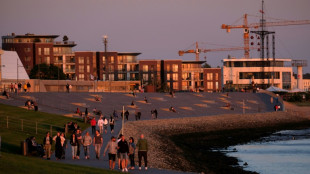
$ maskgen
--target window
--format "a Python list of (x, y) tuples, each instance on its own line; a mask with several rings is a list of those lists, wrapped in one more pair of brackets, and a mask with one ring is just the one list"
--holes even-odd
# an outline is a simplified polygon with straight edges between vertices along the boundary
[(26, 63), (27, 62), (31, 61), (31, 57), (27, 56), (25, 58)]
[(176, 81), (178, 80), (178, 74), (177, 73), (173, 73), (173, 80)]
[(104, 55), (102, 58), (102, 62), (105, 63), (106, 61), (106, 57)]
[(114, 72), (114, 65), (109, 65), (109, 72)]
[(84, 80), (84, 74), (79, 74), (79, 80)]
[(143, 72), (148, 72), (148, 65), (143, 65)]
[(38, 55), (41, 55), (42, 53), (42, 49), (40, 48), (38, 48)]
[(110, 81), (114, 81), (114, 74), (109, 74), (109, 79)]
[(172, 67), (172, 71), (174, 72), (178, 72), (178, 64), (173, 64)]
[(213, 89), (213, 82), (207, 82), (207, 89)]
[(178, 90), (178, 82), (173, 82), (173, 88), (174, 90)]
[(84, 73), (84, 65), (79, 65), (79, 71), (80, 73)]
[(44, 55), (50, 55), (50, 48), (44, 48)]
[(50, 57), (44, 57), (44, 63), (48, 64), (49, 66), (50, 62)]
[(79, 60), (79, 64), (84, 64), (84, 57), (79, 57), (78, 62)]
[(171, 65), (167, 65), (167, 72), (170, 72), (171, 71), (170, 66)]
[(215, 87), (217, 91), (219, 88), (219, 83), (217, 82), (215, 82)]
[(204, 85), (203, 81), (201, 81), (200, 84), (201, 87), (205, 86)]
[(203, 80), (203, 73), (200, 73), (199, 77), (200, 75), (200, 80)]
[(213, 80), (213, 73), (207, 73), (207, 80)]
[(111, 56), (110, 59), (110, 63), (114, 63), (114, 56)]
[(25, 52), (30, 52), (31, 50), (31, 48), (27, 47), (28, 48), (24, 48)]
[(87, 73), (90, 73), (90, 65), (87, 65)]
[(144, 81), (148, 81), (148, 74), (143, 74), (143, 79)]
[(90, 64), (90, 58), (88, 57), (86, 57), (87, 64)]
[(171, 79), (171, 74), (169, 73), (167, 73), (167, 81), (170, 81)]
[(118, 74), (118, 80), (125, 80), (125, 74)]
[(215, 80), (218, 81), (218, 73), (215, 73)]

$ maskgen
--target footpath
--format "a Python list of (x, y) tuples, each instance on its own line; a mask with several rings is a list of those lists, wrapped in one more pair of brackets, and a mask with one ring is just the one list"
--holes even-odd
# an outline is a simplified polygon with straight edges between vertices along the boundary
[[(119, 133), (121, 132), (122, 122), (121, 118), (119, 118), (115, 123), (115, 128), (114, 133), (110, 133), (110, 129), (108, 126), (108, 133), (104, 133), (102, 134), (103, 140), (103, 145), (100, 152), (100, 158), (99, 160), (95, 158), (95, 149), (93, 145), (90, 146), (90, 159), (85, 159), (83, 147), (80, 147), (80, 158), (78, 161), (77, 159), (73, 160), (72, 157), (72, 152), (70, 143), (70, 134), (67, 138), (67, 144), (65, 152), (65, 159), (60, 160), (56, 160), (54, 153), (52, 154), (51, 159), (53, 161), (69, 164), (86, 166), (91, 167), (107, 169), (109, 169), (108, 153), (107, 155), (107, 152), (105, 157), (103, 156), (104, 150), (107, 144), (111, 137), (112, 136), (116, 137), (117, 138)], [(140, 173), (159, 174), (157, 173), (166, 174), (182, 174), (189, 173), (191, 172), (173, 171), (174, 170), (161, 169), (153, 168), (149, 166), (147, 172), (144, 168), (144, 163), (142, 163), (142, 171), (138, 170), (138, 158), (139, 157), (135, 156), (136, 165), (135, 170), (129, 170), (129, 173)], [(85, 130), (84, 130), (82, 134), (84, 136), (88, 131), (92, 137), (91, 127), (90, 127)], [(116, 159), (115, 168), (114, 170), (118, 171), (122, 172), (118, 168), (118, 159)], [(130, 137), (126, 137), (126, 133), (124, 133), (127, 141)], [(137, 140), (135, 140), (136, 144)], [(95, 119), (98, 120), (98, 118)]]

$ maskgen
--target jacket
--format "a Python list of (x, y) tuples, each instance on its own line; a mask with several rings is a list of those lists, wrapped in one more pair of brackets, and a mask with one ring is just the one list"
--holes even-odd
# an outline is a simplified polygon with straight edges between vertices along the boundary
[(148, 151), (148, 144), (146, 139), (139, 139), (139, 140), (136, 146), (138, 147), (139, 151)]
[(88, 146), (92, 144), (92, 137), (90, 136), (86, 136), (86, 134), (83, 138), (83, 146)]
[(104, 152), (105, 154), (108, 149), (109, 151), (109, 153), (114, 154), (118, 153), (117, 152), (117, 148), (118, 144), (117, 143), (110, 140), (105, 148)]

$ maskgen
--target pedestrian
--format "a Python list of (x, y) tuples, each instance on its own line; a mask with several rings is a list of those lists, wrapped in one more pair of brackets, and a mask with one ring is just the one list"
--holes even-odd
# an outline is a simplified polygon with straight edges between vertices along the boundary
[(98, 124), (100, 134), (103, 134), (103, 124), (104, 122), (101, 115), (99, 121), (98, 119), (97, 126)]
[(92, 131), (92, 135), (95, 135), (96, 129), (96, 122), (95, 118), (93, 118), (90, 123), (91, 123)]
[(12, 82), (10, 85), (10, 92), (13, 93), (14, 91), (14, 86)]
[(129, 113), (128, 109), (127, 111), (126, 109), (125, 116), (125, 117), (128, 122)]
[(53, 141), (55, 141), (55, 154), (56, 160), (60, 160), (61, 159), (62, 151), (61, 141), (60, 132), (57, 132), (56, 136), (53, 137)]
[(137, 114), (138, 116), (139, 121), (141, 118), (141, 112), (138, 112)]
[(64, 133), (62, 132), (60, 136), (61, 139), (62, 153), (61, 159), (65, 159), (65, 151), (67, 144), (66, 143), (66, 139)]
[(28, 92), (30, 92), (31, 85), (28, 81), (27, 86)]
[(16, 82), (14, 85), (15, 94), (16, 93), (18, 93), (18, 86)]
[[(122, 169), (121, 161), (119, 148), (117, 148), (117, 152), (118, 164), (119, 169)], [(119, 136), (117, 140), (117, 145), (121, 140), (122, 134), (119, 134)]]
[(69, 84), (67, 82), (66, 88), (68, 94), (69, 92)]
[(36, 101), (33, 101), (34, 110), (37, 111), (38, 111), (38, 105)]
[(105, 156), (107, 150), (109, 150), (108, 154), (109, 162), (109, 169), (114, 170), (115, 166), (116, 155), (117, 151), (117, 147), (116, 138), (113, 136), (112, 136), (110, 141), (108, 143), (104, 151), (103, 157), (104, 156)]
[(141, 167), (142, 157), (144, 158), (145, 170), (147, 170), (147, 159), (148, 143), (146, 139), (145, 139), (143, 134), (141, 134), (140, 139), (138, 141), (137, 145), (136, 145), (138, 149), (138, 153), (139, 165), (139, 170), (141, 170)]
[(24, 91), (25, 92), (27, 92), (27, 84), (25, 84), (23, 85)]
[(145, 103), (148, 103), (148, 101), (145, 95), (144, 99)]
[(90, 146), (92, 143), (92, 138), (89, 134), (89, 132), (86, 132), (85, 136), (83, 138), (83, 142), (82, 140), (83, 144), (83, 147), (84, 151), (85, 159), (90, 159), (90, 154), (89, 156), (90, 152), (89, 154), (90, 150)]
[(134, 142), (134, 138), (132, 137), (130, 137), (129, 140), (129, 154), (128, 152), (130, 161), (130, 167), (131, 165), (130, 169), (133, 170), (135, 169), (135, 163), (134, 159), (136, 146)]
[(103, 143), (103, 139), (98, 130), (96, 130), (96, 135), (94, 137), (93, 144), (95, 148), (96, 158), (97, 159), (99, 160), (100, 156), (100, 151)]
[(114, 131), (115, 120), (114, 119), (111, 115), (110, 118), (109, 122), (111, 133), (115, 132)]
[(19, 81), (18, 86), (18, 92), (21, 92), (21, 89), (22, 85)]
[(154, 113), (153, 109), (152, 111), (151, 109), (151, 118), (154, 119), (155, 118)]
[(156, 109), (153, 110), (155, 111), (153, 111), (155, 115), (155, 119), (157, 119), (158, 115), (158, 113)]
[(83, 139), (82, 134), (80, 129), (77, 129), (76, 133), (77, 143), (77, 149), (76, 158), (79, 159), (80, 159), (80, 148), (81, 148), (83, 143), (82, 142), (82, 137)]
[(43, 140), (43, 144), (46, 155), (47, 160), (50, 160), (51, 152), (52, 139), (49, 132), (47, 132), (46, 135)]
[(122, 168), (122, 172), (128, 172), (127, 166), (128, 160), (129, 147), (124, 135), (122, 135), (121, 139), (118, 143), (118, 148), (120, 153), (120, 157)]
[(71, 136), (70, 141), (70, 143), (72, 147), (72, 157), (73, 161), (74, 159), (78, 159), (76, 155), (77, 155), (77, 147), (78, 141), (75, 133), (74, 132)]
[(108, 120), (104, 117), (103, 120), (103, 125), (105, 133), (107, 133)]
[(85, 111), (85, 116), (87, 119), (88, 115), (88, 108), (86, 108)]

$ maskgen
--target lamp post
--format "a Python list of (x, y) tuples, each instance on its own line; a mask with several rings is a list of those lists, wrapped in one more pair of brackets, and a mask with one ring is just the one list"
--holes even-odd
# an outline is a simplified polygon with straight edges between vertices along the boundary
[(108, 37), (107, 35), (103, 35), (104, 50), (104, 54), (105, 58), (107, 64), (106, 64), (108, 68), (108, 74), (107, 72), (108, 75), (109, 83), (110, 93), (111, 91), (111, 84), (110, 73), (110, 69), (109, 62), (107, 56), (107, 49), (108, 39), (107, 41)]

